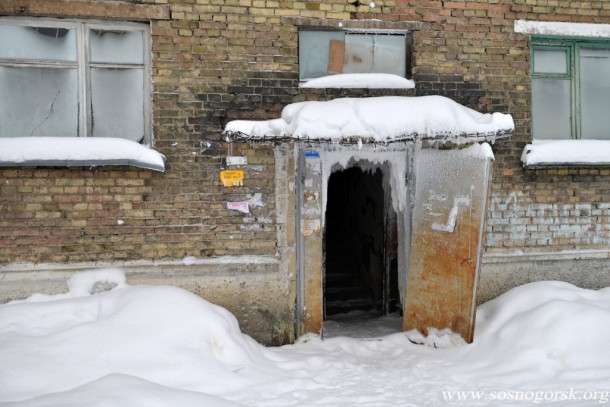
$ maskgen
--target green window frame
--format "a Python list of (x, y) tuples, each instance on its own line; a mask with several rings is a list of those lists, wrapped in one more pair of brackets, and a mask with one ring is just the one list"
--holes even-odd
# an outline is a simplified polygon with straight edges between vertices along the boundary
[(531, 54), (532, 102), (532, 128), (533, 138), (537, 140), (587, 139), (610, 139), (610, 40), (581, 38), (552, 37), (534, 36), (532, 39)]

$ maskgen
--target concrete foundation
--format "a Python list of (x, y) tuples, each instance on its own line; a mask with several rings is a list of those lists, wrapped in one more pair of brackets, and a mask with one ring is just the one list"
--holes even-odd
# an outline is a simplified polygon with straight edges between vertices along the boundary
[(518, 254), (510, 255), (487, 255), (482, 258), (482, 269), (479, 282), (478, 297), (478, 304), (486, 302), (517, 286), (537, 281), (565, 281), (582, 288), (597, 289), (610, 286), (610, 251), (572, 251), (571, 252)]

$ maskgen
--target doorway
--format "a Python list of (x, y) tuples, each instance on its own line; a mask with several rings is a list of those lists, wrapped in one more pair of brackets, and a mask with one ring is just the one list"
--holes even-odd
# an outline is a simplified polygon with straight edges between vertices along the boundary
[[(372, 319), (401, 312), (398, 282), (398, 271), (397, 254), (398, 250), (397, 227), (397, 216), (391, 204), (391, 195), (389, 191), (389, 178), (381, 166), (364, 170), (358, 166), (334, 171), (330, 176), (328, 182), (324, 229), (324, 281), (323, 286), (324, 320), (345, 325), (346, 320), (356, 322), (363, 321), (370, 325)], [(396, 331), (400, 331), (400, 319), (396, 318)]]

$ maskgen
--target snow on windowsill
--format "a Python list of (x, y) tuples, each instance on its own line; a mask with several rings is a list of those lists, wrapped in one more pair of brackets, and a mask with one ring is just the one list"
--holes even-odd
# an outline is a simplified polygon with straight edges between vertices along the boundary
[(363, 74), (352, 73), (348, 74), (340, 74), (327, 76), (309, 80), (299, 85), (302, 88), (342, 88), (346, 89), (350, 88), (375, 89), (414, 89), (415, 85), (414, 81), (397, 75), (375, 73)]
[(524, 167), (528, 168), (545, 167), (575, 167), (610, 166), (610, 140), (550, 140), (548, 141), (534, 141), (533, 144), (527, 144), (524, 149), (521, 157), (521, 161)]
[(340, 142), (356, 139), (360, 142), (386, 143), (390, 142), (426, 140), (435, 141), (449, 141), (459, 144), (465, 144), (475, 141), (494, 141), (496, 137), (512, 133), (514, 129), (512, 115), (502, 113), (484, 114), (463, 106), (448, 98), (440, 96), (407, 97), (401, 96), (387, 96), (363, 98), (342, 98), (321, 102), (303, 102), (287, 105), (278, 119), (259, 121), (239, 120), (228, 122), (224, 133), (228, 141), (243, 140), (253, 140), (268, 141), (287, 139), (313, 141), (335, 141)]
[(130, 140), (118, 138), (87, 138), (65, 137), (18, 137), (14, 138), (0, 138), (0, 166), (3, 167), (78, 166), (127, 165), (163, 172), (165, 168), (165, 156), (154, 150)]

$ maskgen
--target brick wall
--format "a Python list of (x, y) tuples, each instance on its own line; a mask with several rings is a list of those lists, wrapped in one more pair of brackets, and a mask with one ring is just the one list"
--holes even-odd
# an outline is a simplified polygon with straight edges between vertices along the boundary
[[(221, 139), (223, 124), (232, 119), (264, 119), (277, 117), (284, 106), (294, 101), (327, 99), (332, 97), (414, 93), (397, 91), (301, 91), (298, 87), (298, 26), (333, 26), (339, 22), (367, 28), (407, 28), (414, 31), (412, 75), (416, 83), (415, 95), (441, 94), (482, 112), (511, 112), (517, 129), (512, 138), (495, 143), (496, 160), (488, 224), (485, 236), (487, 253), (527, 250), (542, 251), (607, 247), (610, 171), (603, 169), (576, 169), (522, 170), (519, 160), (523, 146), (531, 140), (530, 119), (529, 36), (513, 33), (514, 19), (603, 23), (610, 23), (610, 5), (604, 1), (522, 0), (442, 1), (407, 0), (377, 1), (375, 8), (352, 6), (348, 1), (168, 0), (124, 2), (11, 0), (0, 5), (0, 15), (104, 18), (152, 21), (153, 128), (155, 148), (167, 156), (167, 171), (162, 174), (125, 167), (0, 169), (0, 265), (17, 262), (73, 262), (106, 260), (179, 259), (190, 254), (199, 257), (238, 254), (274, 255), (278, 250), (274, 150), (268, 145), (233, 145), (233, 155), (248, 155), (244, 186), (227, 189), (220, 185), (219, 175), (228, 147)], [(253, 208), (250, 215), (226, 210), (226, 202), (246, 200), (257, 192), (261, 194), (266, 206)], [(167, 16), (156, 14), (157, 7), (166, 8)]]
[(602, 1), (537, 1), (523, 0), (513, 1), (493, 0), (464, 2), (403, 0), (396, 2), (395, 12), (400, 20), (421, 21), (422, 29), (415, 32), (413, 77), (417, 85), (417, 95), (442, 94), (481, 112), (507, 112), (512, 114), (517, 129), (509, 140), (498, 140), (493, 147), (496, 157), (488, 223), (485, 235), (485, 244), (487, 253), (503, 253), (516, 251), (533, 252), (592, 249), (608, 249), (608, 212), (610, 172), (605, 169), (556, 169), (524, 170), (520, 164), (520, 156), (526, 143), (531, 142), (531, 127), (529, 39), (527, 35), (515, 34), (513, 30), (514, 19), (592, 23), (610, 23), (610, 4)]

